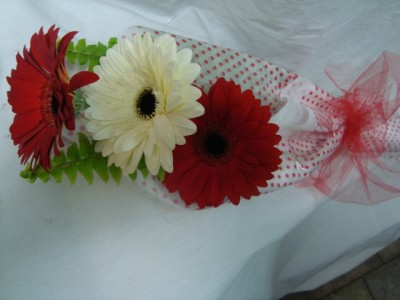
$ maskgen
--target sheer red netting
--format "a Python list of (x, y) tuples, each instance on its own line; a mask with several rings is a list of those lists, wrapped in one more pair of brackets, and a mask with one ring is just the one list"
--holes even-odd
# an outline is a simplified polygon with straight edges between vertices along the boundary
[(307, 133), (305, 138), (313, 139), (316, 144), (325, 142), (330, 139), (340, 137), (340, 141), (336, 148), (318, 168), (305, 180), (298, 185), (304, 186), (313, 185), (322, 192), (334, 200), (363, 204), (374, 204), (394, 198), (400, 194), (400, 116), (398, 112), (400, 105), (400, 56), (389, 52), (385, 52), (360, 75), (347, 90), (340, 86), (332, 73), (328, 71), (328, 75), (343, 93), (341, 97), (326, 101), (324, 115), (329, 114), (331, 118), (325, 123), (326, 131), (322, 133)]

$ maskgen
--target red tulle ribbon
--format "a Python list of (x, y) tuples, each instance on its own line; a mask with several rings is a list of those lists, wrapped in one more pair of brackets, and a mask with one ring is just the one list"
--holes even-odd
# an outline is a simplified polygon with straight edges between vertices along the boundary
[(331, 198), (339, 201), (363, 204), (373, 204), (394, 198), (400, 194), (400, 117), (397, 111), (400, 106), (400, 56), (385, 51), (379, 58), (363, 72), (347, 90), (339, 87), (328, 71), (328, 75), (343, 92), (343, 96), (327, 102), (329, 113), (332, 117), (326, 128), (330, 137), (341, 136), (341, 140), (338, 146), (332, 153), (311, 176), (301, 183), (302, 187), (311, 184)]

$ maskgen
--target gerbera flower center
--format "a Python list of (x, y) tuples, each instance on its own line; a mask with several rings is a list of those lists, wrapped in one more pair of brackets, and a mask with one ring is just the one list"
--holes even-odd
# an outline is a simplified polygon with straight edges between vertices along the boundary
[(234, 137), (230, 133), (230, 131), (225, 128), (221, 128), (214, 126), (210, 126), (205, 128), (199, 129), (199, 131), (194, 142), (195, 150), (199, 158), (205, 163), (211, 166), (216, 166), (225, 163), (230, 160), (233, 156), (235, 151), (236, 141)]
[(136, 103), (136, 111), (139, 117), (142, 119), (148, 120), (152, 118), (156, 115), (156, 110), (158, 103), (158, 101), (152, 89), (148, 88), (146, 88), (140, 93)]
[(57, 98), (57, 94), (54, 92), (50, 86), (50, 82), (49, 81), (48, 85), (43, 88), (42, 93), (40, 97), (42, 102), (42, 105), (41, 110), (43, 119), (46, 120), (47, 124), (51, 127), (52, 126), (56, 126), (55, 123), (59, 113), (60, 107), (59, 99)]
[(57, 115), (59, 111), (59, 105), (57, 97), (53, 94), (51, 97), (51, 102), (50, 104), (51, 108), (51, 112), (53, 115)]
[(207, 152), (210, 156), (212, 156), (216, 158), (222, 156), (225, 152), (227, 148), (227, 142), (225, 139), (225, 137), (217, 133), (212, 133), (205, 138), (204, 145)]

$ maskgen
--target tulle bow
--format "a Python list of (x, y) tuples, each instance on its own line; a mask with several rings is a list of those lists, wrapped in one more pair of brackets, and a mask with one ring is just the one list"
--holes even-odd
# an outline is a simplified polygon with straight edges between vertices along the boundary
[(330, 121), (326, 123), (326, 131), (331, 138), (341, 137), (336, 148), (302, 185), (313, 185), (331, 198), (339, 201), (363, 204), (375, 204), (396, 197), (400, 192), (400, 118), (398, 111), (400, 104), (400, 56), (389, 52), (385, 52), (360, 75), (348, 89), (341, 88), (330, 72), (327, 72), (329, 76), (342, 92), (343, 96), (327, 101), (325, 106), (331, 117)]

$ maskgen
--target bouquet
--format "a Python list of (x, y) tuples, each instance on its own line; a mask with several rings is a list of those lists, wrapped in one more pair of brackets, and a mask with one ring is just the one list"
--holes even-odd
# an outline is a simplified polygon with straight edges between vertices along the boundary
[[(26, 166), (20, 175), (30, 182), (54, 180), (60, 183), (66, 176), (72, 185), (80, 174), (90, 185), (97, 177), (106, 182), (111, 178), (118, 183), (124, 175), (137, 182), (161, 199), (200, 208), (217, 207), (226, 202), (238, 205), (241, 201), (294, 184), (299, 187), (314, 187), (331, 198), (341, 201), (371, 204), (393, 198), (399, 193), (400, 117), (397, 113), (400, 103), (400, 57), (386, 51), (357, 78), (347, 78), (347, 86), (339, 85), (335, 72), (329, 71), (328, 75), (335, 81), (342, 95), (335, 97), (295, 74), (245, 53), (215, 45), (138, 26), (121, 38), (110, 38), (108, 44), (87, 45), (84, 38), (73, 43), (74, 31), (58, 38), (59, 28), (53, 26), (46, 32), (42, 29), (32, 36), (30, 46), (17, 55), (17, 65), (7, 79), (10, 86), (8, 100), (16, 116), (9, 130), (22, 162)], [(81, 69), (72, 76), (74, 66)]]

